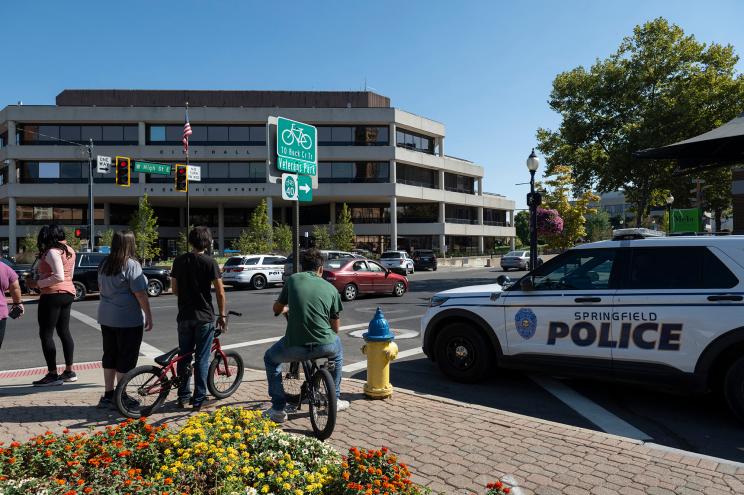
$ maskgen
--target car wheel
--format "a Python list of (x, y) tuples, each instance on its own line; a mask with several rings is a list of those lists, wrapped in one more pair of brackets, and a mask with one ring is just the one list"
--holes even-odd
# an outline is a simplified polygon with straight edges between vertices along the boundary
[(733, 413), (740, 421), (744, 421), (744, 357), (741, 357), (731, 365), (725, 375), (723, 383), (723, 389), (724, 397), (728, 406)]
[(393, 295), (397, 297), (402, 297), (405, 293), (406, 291), (405, 286), (403, 282), (397, 282), (394, 284), (393, 291)]
[(251, 280), (251, 284), (252, 288), (256, 290), (260, 290), (266, 288), (267, 282), (266, 278), (262, 275), (260, 274), (256, 274)]
[(343, 301), (352, 301), (358, 296), (358, 291), (357, 287), (353, 284), (347, 284), (344, 288), (342, 295)]
[(442, 330), (435, 342), (435, 352), (436, 360), (442, 372), (451, 379), (459, 382), (472, 383), (482, 380), (494, 362), (494, 357), (490, 342), (486, 340), (484, 336), (470, 325), (462, 322), (456, 322), (448, 325)]
[(157, 297), (162, 294), (163, 290), (163, 283), (156, 279), (152, 279), (148, 281), (147, 292), (148, 296), (153, 297)]
[(80, 282), (73, 282), (74, 287), (76, 292), (75, 294), (74, 301), (77, 302), (86, 298), (87, 292), (86, 288), (84, 284)]

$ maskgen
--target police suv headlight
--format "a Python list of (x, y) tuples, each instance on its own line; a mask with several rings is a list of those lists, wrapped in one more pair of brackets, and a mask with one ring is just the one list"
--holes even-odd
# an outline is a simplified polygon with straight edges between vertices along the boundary
[(434, 295), (436, 296), (431, 297), (429, 305), (429, 307), (436, 307), (440, 306), (446, 302), (449, 298), (444, 296), (438, 296)]

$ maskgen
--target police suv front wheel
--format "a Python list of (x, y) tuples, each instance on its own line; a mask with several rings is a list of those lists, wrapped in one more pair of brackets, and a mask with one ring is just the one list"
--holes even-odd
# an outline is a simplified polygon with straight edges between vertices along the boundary
[(447, 325), (436, 338), (435, 351), (436, 360), (442, 373), (451, 379), (459, 382), (474, 383), (483, 379), (494, 361), (490, 344), (480, 332), (476, 330), (469, 324), (457, 322)]
[(725, 399), (730, 409), (739, 420), (744, 421), (744, 357), (742, 357), (732, 363), (726, 373), (723, 384), (723, 390)]

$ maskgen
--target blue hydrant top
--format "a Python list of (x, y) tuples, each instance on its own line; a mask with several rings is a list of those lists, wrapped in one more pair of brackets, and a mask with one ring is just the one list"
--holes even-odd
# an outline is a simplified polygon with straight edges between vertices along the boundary
[(380, 307), (378, 307), (375, 314), (368, 327), (368, 331), (363, 334), (364, 340), (370, 342), (388, 342), (393, 340), (395, 336), (391, 331), (388, 323)]

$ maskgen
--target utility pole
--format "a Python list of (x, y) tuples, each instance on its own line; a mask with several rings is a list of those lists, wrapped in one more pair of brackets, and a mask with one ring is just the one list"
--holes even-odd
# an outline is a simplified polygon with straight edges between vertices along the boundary
[(94, 214), (93, 177), (92, 157), (93, 153), (93, 141), (91, 137), (89, 144), (86, 146), (88, 155), (89, 167), (89, 188), (88, 192), (89, 222), (89, 248), (92, 253), (94, 249), (94, 240), (95, 236), (94, 225)]

